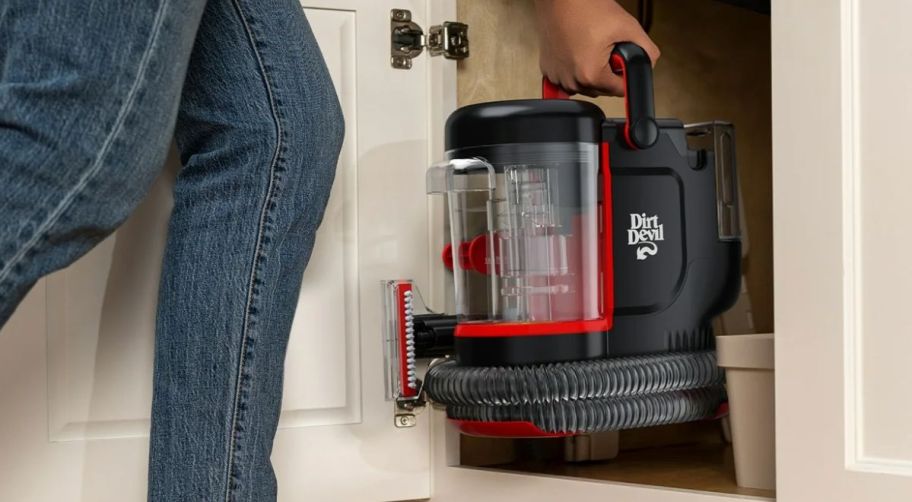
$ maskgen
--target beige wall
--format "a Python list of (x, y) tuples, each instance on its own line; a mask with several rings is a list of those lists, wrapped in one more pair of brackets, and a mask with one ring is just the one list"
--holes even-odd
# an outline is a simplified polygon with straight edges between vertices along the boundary
[[(770, 56), (769, 17), (712, 0), (654, 0), (654, 15), (651, 35), (663, 52), (655, 73), (656, 108), (659, 116), (674, 116), (687, 123), (715, 119), (732, 121), (736, 127), (739, 169), (751, 249), (746, 267), (747, 283), (752, 298), (756, 330), (769, 333), (773, 329), (772, 290)], [(459, 63), (459, 105), (493, 100), (540, 97), (537, 38), (531, 0), (458, 0), (458, 18), (470, 25), (471, 57)], [(601, 98), (596, 101), (610, 117), (623, 115), (623, 101), (615, 98)], [(624, 0), (624, 5), (635, 12), (635, 1)]]

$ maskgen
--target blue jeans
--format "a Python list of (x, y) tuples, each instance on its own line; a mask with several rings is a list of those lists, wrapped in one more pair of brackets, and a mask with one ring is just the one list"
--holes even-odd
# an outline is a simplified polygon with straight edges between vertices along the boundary
[(161, 167), (173, 136), (177, 141), (183, 166), (176, 183), (159, 299), (152, 420), (149, 499), (153, 501), (268, 501), (276, 498), (276, 481), (269, 459), (280, 410), (283, 362), (299, 286), (330, 191), (343, 134), (341, 110), (320, 51), (297, 0), (5, 0), (0, 3), (0, 326), (39, 278), (76, 260), (118, 227), (141, 200)]

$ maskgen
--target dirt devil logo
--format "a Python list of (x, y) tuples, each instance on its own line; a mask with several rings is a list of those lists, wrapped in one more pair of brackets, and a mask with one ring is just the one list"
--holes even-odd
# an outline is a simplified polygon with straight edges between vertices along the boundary
[(650, 256), (656, 255), (658, 251), (658, 246), (655, 242), (664, 241), (664, 225), (660, 223), (657, 215), (647, 217), (646, 213), (632, 213), (630, 216), (630, 227), (627, 231), (628, 239), (628, 245), (637, 246), (636, 251), (636, 259), (640, 261), (645, 260)]

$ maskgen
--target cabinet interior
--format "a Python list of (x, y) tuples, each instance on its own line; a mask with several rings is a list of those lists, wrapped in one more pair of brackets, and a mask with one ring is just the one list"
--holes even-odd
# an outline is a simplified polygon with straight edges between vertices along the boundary
[(724, 440), (719, 421), (691, 423), (623, 431), (619, 435), (619, 450), (615, 459), (578, 462), (565, 461), (565, 439), (498, 439), (461, 436), (461, 465), (536, 474), (542, 474), (711, 492), (773, 498), (774, 491), (740, 487), (736, 485), (731, 445)]
[[(715, 0), (621, 0), (629, 12), (636, 14), (640, 3), (652, 4), (650, 35), (663, 51), (655, 70), (655, 100), (658, 115), (676, 117), (687, 123), (718, 119), (732, 122), (736, 129), (737, 158), (748, 250), (743, 262), (744, 284), (742, 295), (749, 294), (749, 307), (737, 313), (743, 320), (725, 325), (726, 334), (773, 332), (771, 146), (770, 20), (763, 10)], [(463, 436), (460, 441), (460, 461), (462, 465), (771, 498), (775, 492), (736, 486), (731, 445), (724, 440), (719, 420), (625, 431), (620, 432), (618, 456), (610, 460), (571, 462), (564, 461), (564, 439), (494, 439)], [(483, 0), (459, 0), (458, 17), (469, 25), (473, 56), (458, 63), (459, 106), (491, 100), (539, 97), (540, 87), (535, 21), (531, 2), (490, 2)], [(623, 101), (614, 97), (595, 99), (608, 116), (623, 116)]]

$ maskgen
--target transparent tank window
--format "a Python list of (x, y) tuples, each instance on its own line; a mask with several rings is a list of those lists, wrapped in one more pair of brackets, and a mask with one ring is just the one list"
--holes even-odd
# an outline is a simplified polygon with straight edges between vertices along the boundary
[[(490, 275), (487, 260), (483, 259), (484, 263), (472, 263), (468, 251), (471, 244), (481, 239), (482, 245), (492, 242), (491, 233), (493, 226), (494, 189), (495, 183), (493, 167), (482, 158), (451, 159), (451, 160), (431, 167), (427, 173), (427, 192), (446, 194), (449, 212), (453, 267), (456, 295), (455, 302), (457, 315), (463, 320), (490, 319), (496, 317), (499, 303), (495, 294), (498, 277)], [(489, 251), (481, 254), (485, 258), (494, 254)]]
[(506, 199), (499, 204), (498, 221), (503, 222), (495, 233), (500, 255), (501, 293), (503, 300), (502, 313), (504, 320), (521, 320), (532, 321), (553, 320), (560, 316), (551, 300), (570, 293), (575, 285), (565, 278), (572, 274), (568, 266), (566, 235), (562, 232), (559, 202), (560, 184), (556, 167), (539, 167), (522, 165), (505, 167), (504, 172), (505, 191)]
[(688, 146), (691, 151), (691, 163), (695, 165), (700, 164), (712, 165), (715, 171), (716, 200), (719, 238), (724, 240), (737, 238), (741, 236), (740, 205), (740, 193), (737, 175), (733, 124), (718, 121), (714, 122), (686, 125)]
[[(597, 144), (560, 143), (510, 144), (485, 147), (485, 162), (490, 162), (491, 170), (449, 168), (429, 173), (429, 192), (447, 192), (454, 259), (454, 280), (456, 284), (456, 308), (461, 322), (539, 322), (595, 319), (601, 316), (601, 291), (599, 215), (598, 148)], [(458, 164), (465, 159), (455, 158), (449, 162)]]

